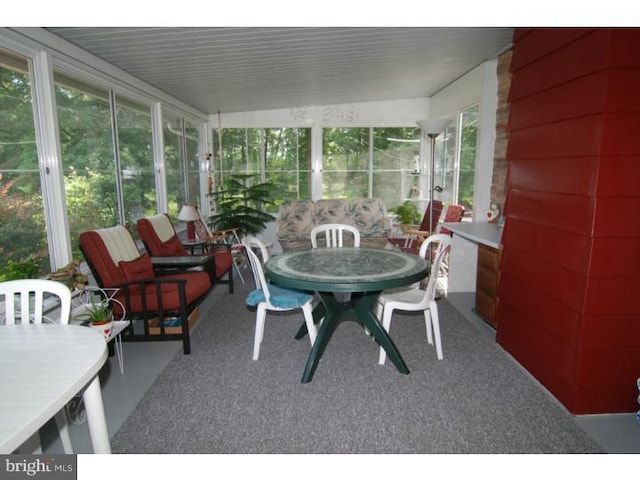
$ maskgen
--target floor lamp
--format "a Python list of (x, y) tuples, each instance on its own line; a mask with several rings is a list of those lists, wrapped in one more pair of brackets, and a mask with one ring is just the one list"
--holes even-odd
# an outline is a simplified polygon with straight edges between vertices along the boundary
[(429, 230), (431, 236), (433, 233), (433, 210), (435, 170), (435, 147), (436, 139), (445, 129), (452, 120), (440, 118), (429, 119), (416, 122), (421, 129), (422, 132), (428, 136), (431, 142), (430, 167), (429, 205)]

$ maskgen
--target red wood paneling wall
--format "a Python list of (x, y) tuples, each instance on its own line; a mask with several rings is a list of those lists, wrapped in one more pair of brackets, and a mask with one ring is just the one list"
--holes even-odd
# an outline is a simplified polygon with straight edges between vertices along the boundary
[(497, 340), (574, 414), (628, 412), (638, 410), (636, 380), (640, 375), (640, 29), (519, 29), (515, 31), (511, 71), (507, 194), (499, 295)]

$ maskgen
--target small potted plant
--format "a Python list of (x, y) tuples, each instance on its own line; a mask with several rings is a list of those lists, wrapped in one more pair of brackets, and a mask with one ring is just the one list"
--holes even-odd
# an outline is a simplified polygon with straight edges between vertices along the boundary
[(113, 313), (108, 303), (104, 302), (93, 303), (88, 307), (87, 314), (91, 327), (98, 330), (107, 338), (109, 338), (113, 327)]

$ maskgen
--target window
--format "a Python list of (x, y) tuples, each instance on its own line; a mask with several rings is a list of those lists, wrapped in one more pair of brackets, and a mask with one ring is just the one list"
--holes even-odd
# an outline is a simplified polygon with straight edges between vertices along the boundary
[(35, 265), (34, 271), (27, 272), (27, 276), (43, 274), (49, 270), (49, 265), (43, 199), (40, 178), (30, 80), (27, 60), (0, 49), (0, 240), (0, 272), (22, 263)]
[(463, 204), (468, 212), (473, 211), (473, 206), (475, 178), (477, 141), (478, 137), (479, 113), (479, 105), (474, 105), (462, 111), (460, 115), (461, 132), (460, 139), (459, 158), (460, 158), (458, 186), (458, 203)]
[(189, 204), (200, 204), (201, 193), (200, 174), (200, 161), (201, 155), (199, 147), (199, 128), (186, 120), (184, 122), (184, 133), (186, 153), (186, 160), (188, 187), (187, 191)]
[(114, 96), (117, 122), (117, 141), (122, 182), (124, 221), (124, 225), (137, 235), (136, 225), (137, 219), (147, 216), (154, 215), (157, 211), (157, 206), (154, 163), (152, 145), (152, 133), (150, 108), (125, 99), (119, 96)]
[[(311, 180), (311, 130), (307, 128), (294, 128), (234, 129), (222, 129), (221, 139), (217, 130), (214, 135), (216, 157), (214, 161), (215, 167), (215, 185), (220, 186), (231, 175), (239, 173), (256, 175), (256, 181), (265, 181), (274, 185), (273, 205), (268, 207), (269, 211), (275, 212), (280, 204), (288, 199), (310, 198)], [(222, 148), (222, 155), (220, 159), (220, 144)]]
[(373, 135), (374, 139), (372, 180), (373, 186), (372, 197), (382, 199), (387, 208), (392, 208), (401, 204), (408, 199), (420, 199), (423, 195), (421, 180), (421, 174), (423, 170), (420, 157), (420, 131), (416, 126), (407, 128), (373, 128)]
[(328, 128), (323, 130), (323, 165), (322, 172), (323, 198), (360, 198), (369, 196), (370, 150), (370, 141), (369, 128)]
[(118, 206), (109, 96), (108, 92), (82, 83), (60, 74), (55, 74), (55, 90), (61, 149), (67, 211), (74, 258), (82, 258), (78, 246), (80, 233), (87, 230), (112, 226), (118, 223)]
[(265, 161), (265, 181), (274, 184), (274, 201), (279, 205), (285, 200), (291, 199), (310, 198), (311, 194), (311, 156), (310, 152), (311, 140), (311, 130), (300, 128), (281, 128), (277, 129), (264, 129)]
[(163, 123), (164, 157), (167, 189), (168, 211), (169, 216), (176, 222), (180, 209), (187, 201), (187, 197), (184, 165), (185, 155), (182, 139), (182, 124), (179, 117), (165, 113)]
[[(230, 173), (251, 173), (277, 185), (275, 199), (278, 205), (287, 199), (306, 198), (348, 198), (371, 197), (380, 198), (389, 210), (407, 201), (415, 202), (419, 209), (424, 209), (430, 196), (430, 167), (428, 145), (422, 145), (421, 132), (417, 126), (380, 128), (366, 127), (344, 128), (338, 127), (322, 129), (322, 166), (316, 174), (311, 171), (311, 129), (281, 128), (223, 129), (214, 135), (216, 157), (214, 161), (215, 185), (220, 185)], [(479, 107), (474, 105), (458, 113), (457, 119), (436, 140), (434, 171), (434, 198), (442, 200), (445, 204), (462, 203), (471, 212), (473, 205), (476, 142)], [(322, 191), (312, 194), (310, 185), (313, 175), (321, 175)]]

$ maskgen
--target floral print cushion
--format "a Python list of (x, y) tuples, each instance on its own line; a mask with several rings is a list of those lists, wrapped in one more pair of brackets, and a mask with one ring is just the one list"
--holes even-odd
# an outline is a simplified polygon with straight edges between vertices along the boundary
[(284, 251), (306, 250), (311, 248), (310, 233), (313, 227), (317, 225), (331, 223), (343, 223), (355, 226), (359, 229), (361, 236), (361, 247), (385, 248), (391, 230), (384, 203), (379, 199), (367, 199), (363, 198), (354, 200), (336, 199), (328, 199), (315, 202), (309, 200), (287, 201), (280, 206), (280, 213), (276, 228), (278, 240)]
[(320, 225), (334, 223), (349, 223), (347, 216), (347, 201), (342, 199), (328, 199), (324, 200), (318, 200), (316, 203), (316, 217), (315, 221), (316, 225)]
[(350, 219), (350, 224), (358, 228), (362, 237), (374, 237), (389, 236), (390, 232), (390, 224), (384, 204), (380, 199), (372, 198), (364, 198), (360, 199), (355, 199), (350, 202), (348, 206), (348, 216)]
[(287, 236), (297, 236), (308, 235), (315, 224), (315, 202), (308, 200), (299, 200), (297, 201), (286, 201), (281, 205), (279, 210), (280, 214), (277, 224), (277, 234)]

